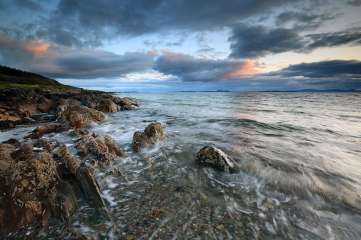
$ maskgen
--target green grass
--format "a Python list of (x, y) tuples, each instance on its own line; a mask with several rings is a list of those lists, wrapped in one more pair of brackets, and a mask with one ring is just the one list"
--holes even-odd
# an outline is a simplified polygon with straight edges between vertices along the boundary
[(81, 89), (61, 84), (55, 80), (42, 76), (38, 74), (32, 73), (10, 68), (2, 66), (0, 66), (0, 89), (18, 88), (23, 89), (38, 89), (43, 91), (56, 92), (71, 92), (78, 91)]

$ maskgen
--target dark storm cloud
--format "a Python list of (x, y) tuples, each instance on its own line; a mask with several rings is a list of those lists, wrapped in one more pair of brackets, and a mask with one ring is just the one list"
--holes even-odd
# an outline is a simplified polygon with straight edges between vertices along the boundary
[(344, 45), (361, 45), (361, 28), (355, 28), (337, 32), (302, 35), (297, 29), (279, 28), (270, 28), (263, 26), (254, 26), (241, 24), (233, 28), (231, 37), (228, 39), (231, 43), (231, 52), (230, 56), (236, 58), (252, 58), (264, 56), (266, 55), (291, 51), (302, 52), (306, 52), (323, 47), (332, 47)]
[(272, 53), (279, 53), (297, 49), (301, 49), (306, 44), (299, 34), (293, 30), (284, 28), (270, 29), (264, 26), (253, 26), (242, 24), (232, 29), (232, 34), (229, 40), (231, 43), (231, 57), (238, 58), (252, 58), (266, 55)]
[(244, 62), (242, 61), (229, 60), (225, 59), (221, 60), (217, 60), (201, 58), (196, 58), (192, 56), (183, 54), (169, 52), (165, 52), (157, 59), (153, 69), (167, 75), (172, 75), (179, 78), (183, 81), (198, 81), (207, 82), (224, 80), (232, 78), (232, 73), (238, 70), (243, 66)]
[(354, 60), (336, 60), (332, 61), (324, 61), (312, 63), (307, 63), (292, 65), (275, 74), (284, 77), (299, 77), (299, 76), (307, 78), (346, 78), (353, 79), (351, 78), (361, 79), (361, 62)]
[(352, 45), (360, 45), (361, 43), (361, 28), (355, 28), (357, 29), (352, 29), (344, 31), (329, 33), (312, 34), (305, 36), (311, 40), (311, 42), (305, 47), (308, 49), (312, 49), (322, 47), (331, 47), (349, 44)]
[(73, 53), (62, 55), (53, 60), (53, 65), (57, 68), (62, 70), (58, 72), (42, 72), (42, 73), (55, 78), (72, 78), (83, 79), (96, 78), (119, 77), (129, 73), (138, 72), (143, 72), (152, 68), (153, 60), (153, 56), (149, 54), (137, 52), (127, 53), (120, 55), (102, 51), (91, 51), (87, 50), (82, 52), (77, 51)]
[(126, 74), (134, 72), (142, 72), (151, 69), (154, 61), (154, 57), (151, 53), (137, 52), (127, 53), (120, 55), (100, 50), (84, 49), (75, 49), (62, 46), (54, 45), (39, 41), (21, 41), (2, 36), (0, 34), (0, 64), (4, 65), (8, 65), (46, 75), (50, 77), (61, 78), (73, 78), (84, 79), (104, 77), (119, 77)]
[[(17, 15), (16, 18), (25, 18), (22, 22), (35, 24), (31, 33), (33, 37), (40, 37), (67, 46), (86, 46), (99, 45), (105, 40), (121, 36), (137, 36), (148, 33), (187, 31), (207, 31), (230, 26), (249, 17), (268, 14), (276, 8), (283, 7), (297, 3), (306, 4), (317, 0), (300, 1), (284, 0), (274, 0), (270, 1), (258, 0), (250, 1), (230, 0), (226, 1), (220, 0), (205, 1), (201, 0), (190, 0), (186, 1), (172, 0), (109, 0), (105, 1), (93, 0), (83, 0), (75, 1), (69, 0), (49, 1), (43, 11), (36, 11), (40, 4), (29, 0), (23, 1), (17, 0), (15, 1), (6, 1), (2, 3), (6, 8), (6, 17), (11, 19), (18, 10), (17, 6), (26, 7), (33, 10), (33, 14), (23, 16)], [(29, 36), (28, 29), (22, 28)]]
[(302, 30), (310, 29), (314, 29), (318, 27), (326, 21), (334, 19), (335, 17), (334, 15), (327, 13), (318, 13), (298, 11), (287, 11), (280, 13), (276, 18), (276, 24), (279, 26), (290, 26), (295, 29)]

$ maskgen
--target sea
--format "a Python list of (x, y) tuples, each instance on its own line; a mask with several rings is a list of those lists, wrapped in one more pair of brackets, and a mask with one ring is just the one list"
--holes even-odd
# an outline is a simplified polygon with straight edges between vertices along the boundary
[[(106, 214), (100, 213), (85, 201), (78, 202), (80, 207), (69, 226), (55, 223), (37, 235), (39, 239), (53, 239), (69, 227), (84, 234), (97, 236), (101, 239), (306, 239), (312, 240), (323, 239), (361, 239), (361, 93), (288, 93), (284, 92), (248, 93), (216, 92), (178, 92), (174, 93), (120, 93), (116, 95), (136, 98), (140, 105), (139, 109), (109, 114), (105, 122), (99, 125), (94, 124), (90, 130), (99, 134), (109, 134), (125, 150), (126, 156), (116, 160), (107, 168), (97, 170), (96, 175), (108, 208)], [(204, 146), (216, 146), (241, 164), (241, 172), (232, 174), (197, 165), (194, 156)], [(159, 122), (164, 126), (166, 134), (165, 140), (137, 154), (131, 151), (133, 132), (142, 130), (151, 122)], [(11, 138), (20, 138), (30, 132), (31, 128), (21, 127), (14, 130), (0, 133), (0, 142)], [(57, 133), (46, 137), (58, 139), (72, 148), (73, 140), (70, 133)]]

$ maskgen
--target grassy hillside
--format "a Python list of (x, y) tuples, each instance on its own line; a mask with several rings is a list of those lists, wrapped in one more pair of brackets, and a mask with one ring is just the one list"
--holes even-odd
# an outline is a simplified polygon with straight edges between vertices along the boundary
[(42, 76), (38, 74), (27, 72), (11, 68), (3, 66), (0, 66), (0, 89), (14, 88), (35, 89), (39, 89), (52, 92), (64, 92), (75, 91), (79, 90), (79, 89), (61, 84), (55, 80)]

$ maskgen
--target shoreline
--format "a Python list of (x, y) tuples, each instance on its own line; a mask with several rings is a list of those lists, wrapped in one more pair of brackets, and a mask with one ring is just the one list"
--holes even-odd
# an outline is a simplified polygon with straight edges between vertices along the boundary
[[(52, 93), (45, 91), (29, 89), (0, 89), (1, 131), (12, 129), (21, 124), (28, 126), (37, 126), (30, 134), (19, 140), (10, 139), (0, 144), (0, 183), (2, 195), (0, 199), (0, 236), (12, 238), (27, 236), (27, 227), (33, 228), (30, 234), (35, 236), (37, 232), (49, 226), (49, 222), (55, 221), (69, 223), (78, 206), (79, 199), (83, 199), (96, 209), (103, 218), (108, 219), (107, 206), (98, 183), (94, 175), (94, 170), (104, 168), (116, 159), (124, 157), (124, 150), (108, 135), (98, 135), (88, 130), (92, 122), (101, 124), (105, 119), (107, 113), (122, 111), (134, 110), (139, 106), (135, 99), (126, 97), (120, 98), (104, 92), (81, 90), (77, 92), (62, 92)], [(159, 123), (151, 123), (144, 132), (134, 132), (133, 148), (136, 152), (163, 139), (164, 135), (162, 127)], [(73, 153), (65, 143), (52, 139), (43, 138), (44, 135), (62, 132), (72, 136), (77, 153)], [(81, 233), (73, 232), (70, 227), (66, 235), (77, 238), (85, 237)]]

